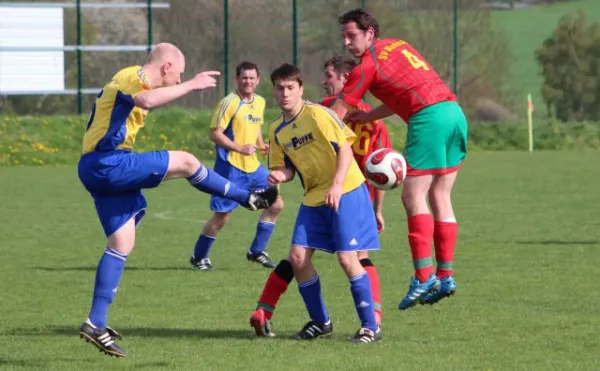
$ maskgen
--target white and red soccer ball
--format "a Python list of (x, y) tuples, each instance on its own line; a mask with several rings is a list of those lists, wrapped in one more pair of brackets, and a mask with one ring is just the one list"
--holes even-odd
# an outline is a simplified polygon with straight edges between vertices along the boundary
[(407, 169), (406, 159), (398, 152), (390, 148), (383, 148), (375, 151), (368, 157), (365, 166), (365, 174), (368, 182), (376, 188), (384, 190), (390, 190), (398, 187), (405, 180)]

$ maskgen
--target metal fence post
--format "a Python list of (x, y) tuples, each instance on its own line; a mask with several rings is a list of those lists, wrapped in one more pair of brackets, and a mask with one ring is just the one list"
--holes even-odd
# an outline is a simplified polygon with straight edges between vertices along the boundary
[(82, 114), (83, 110), (82, 93), (82, 88), (83, 84), (82, 77), (82, 52), (81, 48), (82, 44), (82, 31), (81, 8), (81, 0), (77, 0), (76, 3), (77, 43), (77, 98), (78, 114)]
[(292, 26), (293, 30), (292, 34), (293, 42), (293, 63), (296, 67), (298, 64), (298, 35), (297, 8), (297, 2), (298, 1), (294, 0), (292, 2)]
[(147, 12), (148, 32), (148, 54), (151, 51), (153, 42), (153, 30), (152, 9), (152, 0), (147, 0), (148, 7)]
[(453, 7), (453, 89), (455, 94), (458, 94), (458, 79), (457, 81), (458, 75), (458, 0), (454, 0)]
[(228, 90), (229, 76), (229, 21), (228, 0), (224, 0), (223, 6), (224, 20), (224, 96), (227, 96), (229, 89)]

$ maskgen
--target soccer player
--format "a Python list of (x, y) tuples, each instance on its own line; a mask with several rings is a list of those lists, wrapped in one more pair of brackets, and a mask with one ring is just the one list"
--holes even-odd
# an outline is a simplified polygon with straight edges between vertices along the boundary
[[(397, 114), (408, 124), (406, 145), (403, 153), (409, 167), (403, 184), (402, 199), (408, 218), (408, 237), (415, 273), (406, 296), (399, 303), (399, 310), (405, 310), (419, 303), (434, 303), (456, 292), (456, 283), (451, 273), (458, 228), (451, 201), (451, 194), (457, 175), (466, 155), (467, 135), (467, 121), (456, 97), (440, 77), (415, 49), (405, 41), (397, 39), (380, 39), (378, 22), (369, 11), (359, 8), (346, 13), (338, 18), (346, 48), (353, 56), (361, 59), (361, 63), (353, 69), (332, 110), (347, 122), (368, 122)], [(349, 107), (357, 104), (368, 90), (384, 104), (368, 112), (356, 111), (348, 112)], [(432, 239), (435, 246), (437, 269), (434, 273), (431, 251)], [(432, 210), (427, 203), (427, 196)]]
[[(276, 306), (281, 296), (286, 290), (293, 277), (292, 268), (288, 260), (283, 259), (269, 276), (255, 310), (251, 316), (250, 322), (259, 336), (273, 336), (270, 323)], [(374, 122), (363, 124), (352, 124), (348, 125), (356, 134), (357, 138), (352, 145), (353, 154), (357, 163), (363, 172), (366, 160), (373, 151), (382, 148), (391, 148), (391, 144), (385, 124), (380, 119)], [(347, 76), (356, 64), (352, 58), (341, 56), (336, 56), (326, 61), (324, 65), (324, 76), (322, 81), (323, 87), (327, 96), (319, 104), (329, 107), (333, 104), (346, 81)], [(382, 310), (378, 272), (370, 259), (367, 251), (359, 251), (357, 257), (369, 276), (375, 310), (376, 324), (381, 327)], [(365, 182), (369, 192), (370, 198), (373, 203), (379, 232), (384, 230), (384, 220), (382, 215), (384, 191), (374, 188), (370, 183)], [(371, 109), (367, 103), (360, 101), (358, 109), (367, 110)], [(267, 331), (263, 331), (266, 327)]]
[[(259, 70), (256, 64), (245, 61), (236, 66), (236, 78), (237, 90), (225, 97), (218, 105), (213, 117), (210, 130), (210, 138), (216, 145), (216, 159), (214, 171), (238, 186), (239, 188), (252, 190), (268, 188), (267, 180), (268, 172), (259, 162), (256, 152), (257, 146), (264, 154), (268, 154), (268, 145), (263, 142), (262, 133), (262, 126), (264, 118), (265, 100), (254, 92), (260, 78)], [(208, 256), (209, 252), (219, 232), (229, 220), (230, 213), (240, 205), (236, 201), (214, 195), (211, 198), (210, 208), (215, 214), (205, 225), (197, 241), (190, 263), (201, 271), (214, 269)], [(249, 261), (256, 262), (268, 268), (275, 267), (265, 250), (275, 227), (276, 220), (283, 207), (283, 201), (279, 198), (271, 207), (263, 211), (258, 222), (254, 239), (246, 256)]]
[[(303, 88), (301, 71), (293, 65), (283, 64), (271, 74), (275, 97), (283, 112), (281, 116), (270, 125), (269, 134), (270, 145), (269, 162), (269, 184), (278, 184), (291, 181), (297, 173), (306, 193), (298, 213), (292, 238), (289, 256), (286, 263), (275, 268), (295, 277), (311, 320), (293, 338), (297, 340), (309, 340), (332, 333), (333, 327), (321, 294), (319, 277), (311, 261), (315, 248), (337, 254), (338, 259), (350, 282), (350, 287), (356, 309), (362, 325), (352, 340), (357, 343), (370, 343), (381, 339), (381, 332), (376, 322), (369, 277), (358, 259), (358, 251), (379, 249), (376, 220), (365, 183), (365, 179), (353, 157), (351, 145), (357, 136), (327, 108), (302, 100)], [(251, 320), (251, 325), (256, 329), (260, 326)], [(261, 333), (269, 334), (269, 329), (261, 329)], [(272, 274), (269, 279), (277, 276)]]
[(269, 208), (278, 196), (278, 188), (272, 187), (260, 192), (252, 192), (240, 188), (201, 164), (198, 159), (189, 153), (178, 151), (157, 151), (142, 153), (131, 152), (137, 133), (143, 126), (148, 110), (168, 103), (191, 92), (216, 86), (216, 81), (212, 76), (220, 74), (215, 71), (203, 72), (182, 83), (181, 76), (185, 67), (185, 58), (179, 49), (170, 43), (158, 44), (150, 53), (144, 66), (132, 66), (121, 70), (107, 83), (96, 98), (83, 140), (83, 153), (78, 164), (78, 173), (81, 182), (93, 198), (98, 216), (107, 237), (107, 247), (97, 267), (92, 306), (88, 319), (80, 326), (80, 336), (106, 354), (124, 358), (125, 353), (114, 340), (122, 338), (120, 334), (107, 326), (107, 313), (117, 291), (127, 257), (134, 248), (136, 226), (143, 218), (147, 204), (141, 189), (158, 187), (164, 180), (184, 178), (194, 187), (200, 191), (229, 198), (252, 210)]

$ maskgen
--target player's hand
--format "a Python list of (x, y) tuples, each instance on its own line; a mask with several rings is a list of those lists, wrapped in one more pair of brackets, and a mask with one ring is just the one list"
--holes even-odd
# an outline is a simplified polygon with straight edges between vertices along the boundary
[(371, 121), (369, 117), (369, 113), (364, 111), (358, 110), (353, 110), (355, 111), (348, 112), (344, 117), (342, 121), (346, 123), (355, 123), (353, 124), (365, 123)]
[(342, 187), (340, 184), (336, 184), (334, 183), (327, 192), (325, 201), (327, 206), (328, 206), (334, 209), (334, 211), (337, 211), (339, 207), (339, 203), (342, 193)]
[(265, 143), (261, 146), (260, 150), (263, 155), (267, 156), (269, 152), (269, 148), (270, 148), (269, 144)]
[(198, 73), (195, 77), (190, 80), (191, 85), (194, 90), (200, 90), (205, 89), (211, 87), (215, 87), (217, 83), (215, 78), (211, 77), (220, 75), (220, 71), (206, 71), (204, 72)]
[(242, 147), (240, 151), (241, 154), (247, 156), (253, 155), (256, 151), (256, 145), (252, 144), (247, 144), (243, 146)]
[(283, 172), (278, 170), (275, 170), (270, 172), (267, 179), (269, 186), (276, 185), (282, 183), (286, 181), (286, 177), (284, 173)]
[(381, 233), (383, 232), (385, 228), (385, 224), (383, 216), (381, 212), (376, 212), (375, 215), (377, 224), (378, 232)]

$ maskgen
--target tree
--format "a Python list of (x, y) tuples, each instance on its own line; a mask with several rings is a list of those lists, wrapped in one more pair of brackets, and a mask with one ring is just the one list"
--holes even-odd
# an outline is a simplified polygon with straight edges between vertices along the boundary
[(600, 23), (589, 24), (584, 13), (580, 12), (576, 14), (565, 16), (559, 20), (558, 25), (552, 36), (545, 40), (540, 48), (536, 50), (535, 55), (540, 66), (544, 81), (541, 91), (548, 110), (549, 116), (553, 116), (563, 121), (572, 120), (600, 120)]

